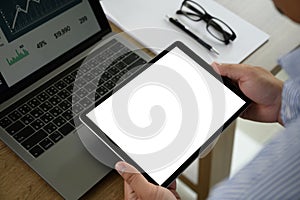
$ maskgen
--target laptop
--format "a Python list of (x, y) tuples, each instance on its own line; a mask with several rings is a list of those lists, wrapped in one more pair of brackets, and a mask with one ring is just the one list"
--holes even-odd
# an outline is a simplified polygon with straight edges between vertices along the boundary
[[(137, 49), (135, 45), (121, 37), (114, 37), (106, 17), (98, 0), (88, 0), (32, 1), (28, 0), (17, 5), (16, 1), (2, 1), (0, 8), (0, 50), (1, 54), (0, 65), (0, 127), (0, 139), (9, 147), (34, 170), (65, 199), (78, 199), (94, 185), (112, 170), (108, 167), (102, 164), (90, 154), (79, 138), (84, 139), (85, 135), (91, 135), (90, 131), (79, 121), (79, 115), (89, 106), (113, 89), (128, 72), (146, 63), (150, 57)], [(101, 156), (114, 160), (114, 154), (103, 144), (94, 144), (103, 152)], [(91, 54), (88, 52), (97, 47)]]

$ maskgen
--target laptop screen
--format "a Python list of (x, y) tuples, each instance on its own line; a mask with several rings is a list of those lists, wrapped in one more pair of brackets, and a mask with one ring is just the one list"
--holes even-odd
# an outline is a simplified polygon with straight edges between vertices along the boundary
[(44, 76), (93, 44), (110, 30), (107, 20), (101, 8), (98, 0), (13, 0), (11, 1), (1, 1), (0, 6), (0, 50), (1, 54), (0, 61), (0, 83), (1, 103), (27, 86)]

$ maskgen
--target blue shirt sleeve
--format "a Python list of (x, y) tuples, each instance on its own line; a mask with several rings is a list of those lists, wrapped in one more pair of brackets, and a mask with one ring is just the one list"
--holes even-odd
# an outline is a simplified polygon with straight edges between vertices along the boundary
[(211, 191), (209, 199), (212, 200), (234, 200), (241, 199), (245, 200), (249, 199), (299, 199), (300, 195), (300, 122), (300, 118), (298, 118), (293, 120), (285, 130), (274, 137), (251, 162), (242, 169), (233, 177), (216, 186), (216, 188)]
[(281, 115), (282, 120), (286, 127), (290, 122), (291, 122), (296, 119), (299, 118), (300, 114), (300, 77), (294, 79), (292, 79), (285, 82), (284, 85), (282, 95)]

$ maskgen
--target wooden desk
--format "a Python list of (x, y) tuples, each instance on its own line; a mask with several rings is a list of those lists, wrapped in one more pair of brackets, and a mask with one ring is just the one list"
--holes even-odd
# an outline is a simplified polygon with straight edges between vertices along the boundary
[[(242, 1), (236, 0), (216, 0), (242, 17), (259, 28), (271, 35), (270, 40), (262, 47), (243, 62), (250, 64), (263, 66), (270, 71), (276, 66), (276, 61), (279, 56), (284, 54), (296, 47), (300, 42), (300, 26), (296, 25), (278, 13), (274, 8), (270, 0), (246, 0)], [(0, 199), (8, 200), (13, 199), (62, 199), (62, 197), (53, 189), (6, 146), (3, 142), (0, 141)], [(231, 159), (232, 147), (234, 135), (234, 125), (232, 129), (222, 136), (219, 140), (213, 151), (205, 159), (202, 163), (205, 167), (200, 170), (202, 181), (210, 183), (199, 187), (204, 191), (208, 191), (209, 186), (213, 185), (229, 174)], [(81, 199), (115, 199), (113, 200), (123, 199), (123, 183), (121, 177), (113, 171), (97, 184), (86, 194)], [(204, 198), (205, 195), (200, 198)]]
[(242, 1), (234, 0), (215, 0), (218, 2), (260, 29), (270, 35), (269, 41), (247, 58), (243, 63), (254, 65), (261, 66), (270, 71), (272, 71), (277, 64), (278, 58), (296, 47), (300, 44), (300, 25), (293, 22), (278, 12), (270, 0), (246, 0)]

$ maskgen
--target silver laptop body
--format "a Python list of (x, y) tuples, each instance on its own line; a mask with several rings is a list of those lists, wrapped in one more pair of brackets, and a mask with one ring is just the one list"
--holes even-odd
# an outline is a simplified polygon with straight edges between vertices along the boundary
[[(45, 90), (50, 79), (59, 88), (60, 79), (67, 84), (68, 71), (75, 71), (79, 61), (83, 59), (96, 45), (99, 49), (109, 43), (113, 35), (103, 11), (98, 0), (67, 0), (55, 1), (49, 0), (45, 1), (28, 1), (22, 5), (14, 5), (16, 1), (3, 1), (0, 11), (0, 50), (2, 57), (7, 58), (0, 61), (0, 90), (1, 94), (0, 117), (0, 139), (8, 146), (62, 196), (66, 199), (78, 199), (94, 185), (112, 170), (91, 156), (80, 140), (78, 134), (92, 141), (93, 134), (83, 125), (74, 123), (74, 119), (65, 116), (62, 107), (62, 102), (67, 102), (67, 98), (59, 96), (59, 102), (52, 98), (59, 93), (52, 95)], [(95, 148), (102, 149), (104, 159), (109, 159), (112, 163), (119, 159), (104, 145), (96, 143)], [(57, 118), (74, 126), (74, 130), (64, 136), (60, 130), (66, 131), (65, 127)], [(120, 37), (116, 39), (130, 49), (137, 48)], [(46, 111), (39, 107), (52, 100), (50, 108)], [(140, 52), (135, 53), (145, 60), (149, 60), (148, 56)], [(35, 139), (33, 135), (39, 133), (48, 134), (44, 137)], [(49, 109), (53, 119), (48, 119), (49, 122), (44, 118)], [(76, 103), (84, 109), (81, 103), (87, 94)], [(61, 108), (61, 113), (55, 113), (55, 107)], [(36, 107), (41, 110), (43, 112), (36, 112)], [(52, 123), (53, 130), (47, 126)], [(97, 49), (93, 56), (97, 58)], [(26, 115), (32, 118), (27, 120)], [(34, 139), (36, 144), (31, 144)], [(93, 82), (89, 80), (86, 84)]]

